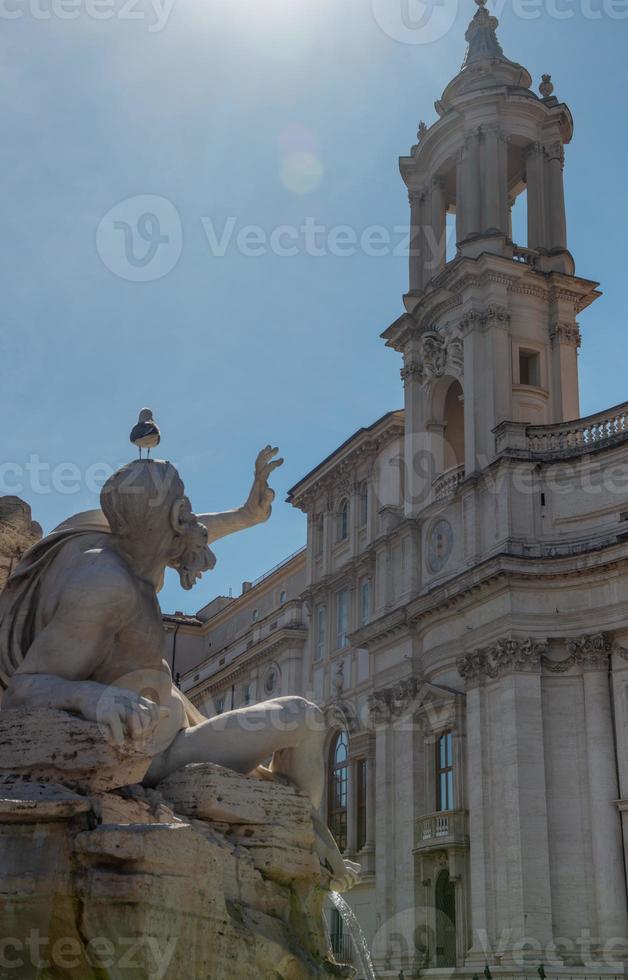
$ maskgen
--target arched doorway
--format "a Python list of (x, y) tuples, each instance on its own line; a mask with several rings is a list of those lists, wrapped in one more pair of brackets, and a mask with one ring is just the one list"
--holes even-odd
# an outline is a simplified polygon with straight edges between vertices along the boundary
[(442, 870), (437, 877), (435, 888), (436, 931), (436, 968), (447, 968), (456, 966), (456, 924), (455, 901), (455, 884), (451, 881), (448, 870)]
[(445, 425), (444, 436), (444, 466), (445, 470), (464, 464), (465, 458), (463, 389), (459, 381), (454, 379), (449, 387), (445, 396), (443, 416)]

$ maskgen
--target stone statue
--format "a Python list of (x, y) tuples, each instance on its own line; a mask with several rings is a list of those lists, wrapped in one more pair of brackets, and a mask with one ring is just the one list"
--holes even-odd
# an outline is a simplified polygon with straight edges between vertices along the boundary
[[(209, 544), (236, 531), (268, 520), (275, 494), (267, 483), (271, 472), (283, 462), (269, 445), (257, 456), (253, 486), (244, 507), (224, 513), (194, 515), (177, 470), (169, 462), (144, 459), (129, 463), (110, 477), (101, 491), (101, 509), (74, 516), (29, 550), (14, 570), (0, 599), (0, 682), (5, 690), (2, 708), (51, 709), (69, 712), (102, 725), (116, 744), (136, 743), (153, 758), (143, 784), (153, 786), (190, 763), (213, 763), (246, 775), (256, 770), (263, 778), (288, 781), (309, 798), (313, 808), (317, 854), (332, 872), (331, 888), (344, 891), (356, 882), (359, 867), (343, 860), (329, 831), (317, 812), (324, 790), (323, 748), (326, 732), (321, 709), (299, 697), (283, 697), (206, 719), (175, 686), (164, 656), (165, 635), (157, 597), (167, 567), (176, 569), (186, 590), (216, 563)], [(270, 769), (262, 766), (271, 757)]]

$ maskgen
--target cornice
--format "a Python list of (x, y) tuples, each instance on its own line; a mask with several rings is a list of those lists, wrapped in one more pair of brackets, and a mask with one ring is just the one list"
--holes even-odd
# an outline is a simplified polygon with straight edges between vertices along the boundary
[(289, 502), (305, 513), (311, 509), (317, 498), (324, 494), (337, 489), (339, 484), (349, 489), (354, 485), (353, 472), (365, 460), (373, 462), (381, 449), (404, 434), (405, 427), (402, 418), (393, 418), (381, 433), (368, 435), (353, 448), (348, 450), (344, 456), (335, 462), (331, 460), (319, 476), (312, 476), (305, 488), (290, 495)]
[(295, 645), (304, 645), (307, 639), (308, 631), (306, 627), (285, 627), (275, 633), (259, 641), (249, 649), (245, 651), (231, 663), (186, 690), (186, 695), (195, 703), (209, 692), (222, 689), (226, 683), (232, 683), (248, 673), (251, 668), (262, 660), (276, 654), (282, 649)]
[(579, 565), (573, 567), (574, 557), (548, 558), (526, 558), (503, 553), (486, 559), (472, 569), (465, 570), (446, 582), (378, 618), (352, 635), (352, 641), (356, 645), (373, 649), (402, 630), (408, 633), (416, 632), (422, 623), (452, 608), (462, 609), (475, 603), (478, 596), (518, 582), (534, 585), (541, 579), (562, 581), (566, 578), (586, 578), (628, 566), (628, 541), (577, 556)]

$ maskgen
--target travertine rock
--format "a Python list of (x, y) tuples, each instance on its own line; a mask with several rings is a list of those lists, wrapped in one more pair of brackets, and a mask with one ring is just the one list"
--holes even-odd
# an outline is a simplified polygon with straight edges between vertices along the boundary
[(2, 590), (11, 571), (24, 552), (42, 537), (42, 528), (38, 523), (32, 520), (31, 509), (26, 503), (16, 496), (0, 496), (0, 590)]
[(137, 751), (129, 741), (120, 747), (111, 741), (105, 728), (69, 713), (52, 710), (5, 709), (0, 711), (0, 773), (29, 775), (31, 779), (59, 783), (92, 792), (97, 792), (141, 782), (149, 767), (152, 758)]
[[(13, 771), (0, 776), (0, 927), (3, 935), (15, 937), (20, 980), (130, 980), (327, 980), (348, 974), (330, 960), (322, 916), (329, 876), (316, 857), (309, 801), (288, 786), (239, 775), (217, 766), (189, 766), (151, 791), (136, 787), (102, 790), (103, 776), (89, 778), (99, 791), (90, 790), (84, 776), (86, 759), (102, 768), (115, 768), (97, 728), (62, 712), (32, 712), (0, 712), (0, 763), (12, 762)], [(17, 740), (24, 727), (48, 734), (48, 754), (58, 753), (51, 745), (74, 746), (53, 769), (47, 769), (45, 781), (16, 773), (32, 762), (34, 771), (43, 770), (43, 741), (31, 737), (21, 748)], [(118, 783), (130, 764), (123, 758), (118, 774), (105, 777), (111, 785)], [(220, 821), (207, 818), (210, 813), (218, 813)]]

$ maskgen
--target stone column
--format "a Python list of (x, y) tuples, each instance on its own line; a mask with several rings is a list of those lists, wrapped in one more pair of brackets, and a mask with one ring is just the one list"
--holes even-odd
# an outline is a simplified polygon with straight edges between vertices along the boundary
[(315, 536), (316, 532), (315, 525), (315, 504), (308, 509), (307, 518), (306, 578), (306, 584), (311, 585), (314, 579), (314, 566)]
[(404, 404), (406, 424), (404, 438), (404, 454), (405, 476), (404, 486), (405, 500), (405, 513), (409, 518), (424, 506), (431, 483), (429, 473), (426, 481), (423, 462), (430, 449), (430, 437), (426, 430), (428, 407), (428, 393), (423, 384), (422, 346), (420, 340), (413, 339), (407, 345), (404, 351), (404, 366), (400, 372), (404, 385)]
[(409, 287), (411, 292), (417, 292), (423, 289), (427, 280), (425, 269), (426, 253), (428, 254), (426, 248), (427, 241), (425, 233), (426, 212), (425, 201), (426, 196), (424, 190), (412, 189), (409, 192), (410, 214), (410, 244), (409, 267)]
[(481, 214), (481, 188), (480, 165), (480, 145), (478, 133), (473, 133), (468, 136), (467, 146), (468, 166), (468, 200), (466, 210), (468, 223), (467, 235), (479, 235), (482, 229)]
[(597, 911), (599, 940), (603, 943), (614, 937), (628, 937), (628, 919), (626, 905), (626, 890), (620, 818), (615, 805), (619, 795), (615, 754), (609, 678), (609, 646), (600, 638), (584, 637), (570, 644), (571, 653), (582, 663), (584, 692), (587, 751), (595, 898)]
[[(379, 778), (376, 787), (376, 802), (377, 812), (376, 835), (376, 929), (378, 933), (377, 949), (373, 950), (376, 969), (380, 971), (385, 969), (387, 965), (389, 923), (394, 913), (394, 861), (390, 859), (394, 851), (394, 800), (385, 778)], [(384, 716), (376, 721), (376, 767), (380, 774), (389, 773), (394, 762), (392, 748), (393, 732), (388, 720)]]
[(501, 762), (505, 776), (500, 800), (496, 793), (494, 818), (506, 822), (506, 838), (511, 846), (507, 879), (508, 885), (503, 888), (500, 928), (512, 926), (514, 943), (529, 935), (545, 946), (553, 939), (547, 807), (545, 780), (545, 763), (540, 672), (530, 673), (513, 672), (502, 680)]
[(578, 372), (577, 356), (581, 341), (579, 326), (570, 313), (569, 318), (554, 320), (550, 325), (551, 359), (552, 376), (551, 381), (552, 421), (559, 422), (576, 419), (580, 416)]
[(432, 179), (431, 196), (431, 219), (426, 238), (427, 243), (425, 272), (426, 282), (431, 280), (443, 269), (446, 259), (446, 214), (444, 193), (445, 183), (443, 178), (437, 176)]
[(548, 235), (546, 205), (547, 192), (546, 185), (546, 164), (544, 148), (538, 143), (533, 143), (528, 147), (526, 157), (526, 164), (528, 227), (528, 247), (532, 249), (546, 250), (548, 246)]
[(549, 226), (550, 234), (549, 245), (550, 249), (559, 251), (567, 249), (567, 237), (563, 177), (564, 152), (562, 142), (556, 140), (548, 149), (547, 165), (549, 193)]
[(466, 705), (467, 755), (467, 793), (469, 816), (470, 860), (471, 917), (472, 944), (468, 960), (480, 963), (485, 957), (482, 946), (482, 936), (491, 934), (487, 900), (488, 849), (486, 845), (487, 821), (485, 807), (490, 805), (489, 801), (484, 768), (485, 764), (485, 750), (483, 737), (484, 719), (484, 702), (483, 691), (479, 684), (480, 680), (476, 679), (467, 685)]
[[(470, 815), (473, 945), (468, 958), (470, 965), (481, 957), (481, 930), (486, 930), (490, 947), (496, 949), (505, 935), (510, 936), (500, 963), (506, 965), (520, 942), (530, 936), (544, 947), (553, 939), (545, 762), (540, 666), (545, 644), (534, 640), (503, 639), (458, 661), (458, 670), (472, 686), (467, 695), (467, 730), (469, 761), (468, 791)], [(483, 685), (480, 694), (474, 694), (473, 689), (478, 684)], [(497, 767), (490, 762), (499, 759)]]
[(491, 233), (505, 233), (506, 229), (502, 213), (502, 202), (505, 202), (506, 192), (506, 175), (503, 163), (503, 156), (498, 130), (491, 127), (483, 132), (483, 212), (482, 229), (484, 234)]
[(375, 790), (376, 773), (375, 766), (375, 754), (373, 745), (369, 745), (369, 752), (366, 761), (366, 786), (367, 790), (366, 803), (366, 840), (364, 846), (364, 851), (374, 851), (375, 847), (376, 819)]
[(331, 554), (335, 532), (334, 523), (333, 502), (330, 497), (326, 502), (326, 507), (323, 518), (323, 547), (322, 564), (323, 574), (328, 574), (331, 569)]

